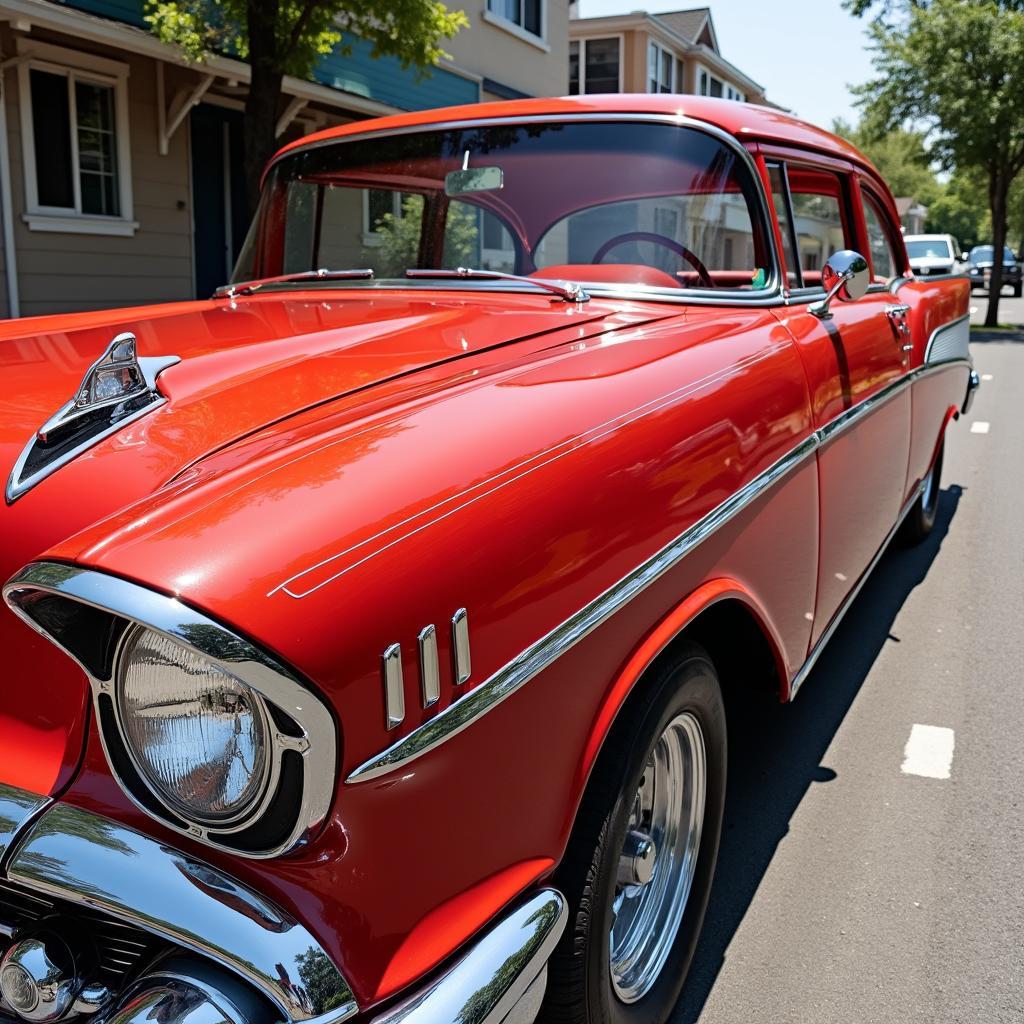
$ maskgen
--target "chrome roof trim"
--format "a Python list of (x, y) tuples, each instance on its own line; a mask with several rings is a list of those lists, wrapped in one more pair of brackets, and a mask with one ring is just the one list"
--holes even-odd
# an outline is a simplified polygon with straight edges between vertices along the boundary
[(918, 367), (897, 378), (880, 391), (842, 413), (824, 427), (813, 431), (773, 464), (632, 571), (444, 710), (353, 770), (345, 781), (350, 785), (378, 779), (435, 749), (520, 689), (686, 557), (695, 548), (778, 483), (830, 441), (882, 405), (892, 399), (919, 378), (960, 364), (969, 370), (970, 363), (959, 358)]
[(657, 289), (646, 285), (640, 290), (632, 288), (608, 288), (594, 282), (580, 282), (593, 297), (633, 298), (681, 303), (701, 302), (717, 305), (743, 304), (770, 305), (782, 304), (781, 265), (772, 228), (767, 195), (755, 162), (751, 154), (735, 135), (710, 122), (686, 115), (620, 112), (606, 113), (591, 112), (475, 118), (362, 131), (312, 142), (276, 155), (267, 166), (264, 177), (279, 163), (308, 152), (357, 140), (504, 125), (553, 123), (605, 122), (618, 123), (657, 123), (701, 131), (724, 143), (743, 163), (752, 177), (758, 198), (772, 266), (764, 287), (753, 294), (736, 290), (724, 291), (701, 289)]
[[(257, 987), (294, 1024), (338, 1024), (359, 1011), (345, 977), (310, 933), (289, 915), (221, 871), (108, 818), (58, 802), (32, 824), (11, 860), (7, 877), (29, 889), (101, 911), (213, 959)], [(338, 998), (339, 1005), (330, 1011), (314, 1004), (307, 986), (293, 983), (312, 958), (331, 984), (323, 996)]]
[[(143, 811), (165, 826), (197, 841), (247, 858), (260, 859), (281, 856), (303, 843), (326, 820), (333, 798), (337, 768), (337, 739), (334, 720), (328, 707), (284, 666), (243, 637), (178, 600), (107, 573), (54, 562), (36, 562), (25, 567), (3, 587), (3, 599), (22, 620), (73, 659), (89, 677), (97, 716), (101, 712), (100, 697), (112, 695), (113, 678), (98, 678), (59, 637), (36, 622), (27, 607), (32, 595), (42, 593), (59, 596), (155, 631), (200, 654), (226, 672), (237, 677), (292, 719), (303, 730), (302, 738), (275, 732), (275, 749), (280, 756), (284, 750), (293, 750), (302, 758), (303, 776), (302, 797), (294, 829), (283, 841), (266, 850), (251, 851), (217, 842), (216, 836), (239, 830), (228, 826), (221, 830), (191, 825), (185, 829), (159, 815), (140, 801), (116, 770), (104, 730), (99, 731), (112, 772), (128, 797)], [(180, 812), (168, 807), (169, 812), (181, 818)]]

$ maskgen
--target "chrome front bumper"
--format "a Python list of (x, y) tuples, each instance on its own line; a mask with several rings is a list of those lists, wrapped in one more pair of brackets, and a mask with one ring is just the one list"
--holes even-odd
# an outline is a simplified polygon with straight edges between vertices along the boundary
[[(340, 1024), (360, 1011), (343, 974), (304, 926), (219, 870), (109, 819), (0, 783), (0, 880), (65, 903), (103, 913), (162, 939), (243, 979), (276, 1009), (287, 1024)], [(567, 915), (564, 897), (551, 888), (525, 899), (496, 923), (431, 983), (389, 1010), (373, 1018), (373, 1024), (532, 1024), (544, 993), (547, 962), (564, 929)], [(316, 985), (303, 983), (312, 969)], [(9, 936), (0, 920), (0, 941)], [(236, 1024), (263, 1024), (241, 1019)]]

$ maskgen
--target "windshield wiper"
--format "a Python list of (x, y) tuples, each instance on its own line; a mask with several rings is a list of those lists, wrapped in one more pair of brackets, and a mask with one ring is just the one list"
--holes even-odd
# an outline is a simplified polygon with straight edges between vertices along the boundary
[(335, 270), (321, 268), (318, 269), (233, 283), (217, 288), (213, 294), (213, 298), (234, 297), (240, 295), (248, 295), (268, 285), (291, 283), (299, 283), (307, 281), (359, 279), (373, 278), (374, 272), (369, 268)]
[(412, 279), (473, 279), (510, 281), (528, 284), (559, 296), (567, 302), (578, 303), (589, 301), (590, 296), (578, 283), (567, 281), (559, 281), (518, 275), (497, 271), (460, 267), (453, 269), (426, 269), (412, 268), (406, 270), (405, 277)]

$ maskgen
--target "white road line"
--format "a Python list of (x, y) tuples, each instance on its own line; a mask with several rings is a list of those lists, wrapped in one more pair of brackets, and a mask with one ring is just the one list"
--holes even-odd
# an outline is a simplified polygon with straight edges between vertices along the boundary
[(954, 750), (955, 738), (954, 729), (918, 724), (914, 724), (905, 747), (901, 771), (906, 774), (938, 779), (949, 779)]
[(993, 375), (989, 373), (981, 374), (981, 381), (990, 381), (993, 379)]
[(990, 423), (986, 421), (976, 421), (971, 424), (970, 433), (987, 434), (990, 428)]

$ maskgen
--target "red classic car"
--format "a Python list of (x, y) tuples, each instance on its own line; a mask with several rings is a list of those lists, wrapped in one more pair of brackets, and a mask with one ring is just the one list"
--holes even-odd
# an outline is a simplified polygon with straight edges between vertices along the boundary
[(662, 1022), (672, 1012), (698, 939), (715, 865), (726, 783), (726, 694), (792, 699), (891, 536), (922, 539), (935, 519), (945, 430), (973, 398), (965, 278), (912, 278), (889, 190), (859, 152), (828, 134), (770, 109), (683, 96), (614, 96), (480, 105), (352, 124), (305, 139), (277, 154), (234, 280), (208, 301), (10, 322), (0, 326), (0, 461), (7, 484), (0, 529), (4, 679), (0, 708), (0, 1018), (32, 1022), (288, 1024), (527, 1024), (531, 1021)]

